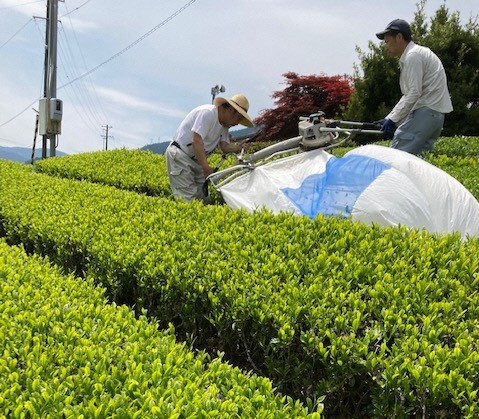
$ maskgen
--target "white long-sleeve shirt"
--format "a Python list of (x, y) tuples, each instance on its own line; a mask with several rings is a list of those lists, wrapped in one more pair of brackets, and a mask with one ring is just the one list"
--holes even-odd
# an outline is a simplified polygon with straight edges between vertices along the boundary
[(429, 48), (418, 45), (410, 41), (400, 58), (399, 63), (401, 71), (400, 74), (400, 88), (403, 95), (396, 105), (386, 118), (392, 120), (398, 125), (405, 119), (408, 114), (416, 109), (423, 107), (427, 107), (438, 112), (445, 113), (451, 112), (453, 108), (448, 89), (446, 76), (443, 65), (438, 57)]

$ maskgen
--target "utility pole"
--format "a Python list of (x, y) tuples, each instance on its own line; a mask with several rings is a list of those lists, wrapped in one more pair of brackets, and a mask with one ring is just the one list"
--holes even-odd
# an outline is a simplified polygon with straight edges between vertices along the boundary
[(47, 143), (50, 142), (50, 157), (56, 156), (57, 134), (61, 134), (61, 122), (63, 110), (62, 101), (56, 98), (57, 90), (57, 39), (58, 17), (58, 1), (65, 1), (63, 0), (48, 0), (47, 3), (45, 56), (44, 65), (44, 96), (40, 101), (40, 126), (39, 130), (42, 137), (42, 158), (47, 158)]
[[(50, 104), (52, 98), (56, 98), (57, 52), (57, 30), (58, 8), (58, 0), (48, 0), (47, 9), (46, 45), (46, 57), (45, 80), (45, 89), (44, 96), (47, 100), (47, 104)], [(48, 134), (43, 136), (43, 140), (42, 157), (46, 152), (48, 139), (50, 142), (50, 157), (55, 156), (56, 146), (56, 134)]]
[(113, 128), (114, 127), (110, 126), (107, 124), (106, 126), (102, 126), (105, 132), (105, 135), (101, 137), (104, 139), (105, 139), (105, 150), (108, 150), (108, 139), (110, 138), (114, 138), (111, 136), (109, 136), (109, 129)]

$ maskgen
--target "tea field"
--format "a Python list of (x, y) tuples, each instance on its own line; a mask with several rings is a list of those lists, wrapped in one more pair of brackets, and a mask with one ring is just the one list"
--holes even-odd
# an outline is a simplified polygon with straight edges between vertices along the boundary
[[(48, 159), (32, 167), (0, 160), (1, 303), (0, 308), (2, 341), (0, 411), (4, 416), (77, 416), (268, 417), (326, 416), (367, 417), (476, 417), (479, 413), (477, 397), (479, 366), (479, 239), (437, 235), (412, 229), (368, 226), (345, 219), (319, 217), (314, 220), (283, 214), (275, 216), (263, 210), (251, 215), (219, 205), (175, 202), (170, 193), (164, 157), (141, 151), (115, 150)], [(443, 137), (426, 160), (453, 175), (478, 198), (479, 137)]]

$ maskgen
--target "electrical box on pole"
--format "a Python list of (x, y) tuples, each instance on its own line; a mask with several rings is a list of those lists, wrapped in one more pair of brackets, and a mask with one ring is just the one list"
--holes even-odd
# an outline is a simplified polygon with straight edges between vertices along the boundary
[(46, 98), (41, 98), (39, 101), (39, 135), (52, 135), (61, 134), (61, 124), (63, 112), (63, 104), (62, 100), (54, 98), (49, 100)]

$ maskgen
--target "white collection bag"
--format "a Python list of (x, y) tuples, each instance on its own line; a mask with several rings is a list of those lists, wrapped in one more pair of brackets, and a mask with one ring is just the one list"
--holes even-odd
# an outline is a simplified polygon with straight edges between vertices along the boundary
[(230, 208), (244, 208), (251, 211), (264, 207), (275, 213), (285, 211), (314, 218), (319, 214), (349, 217), (367, 223), (376, 223), (382, 226), (393, 226), (402, 225), (426, 229), (431, 232), (444, 233), (459, 232), (463, 235), (479, 236), (479, 204), (472, 194), (460, 183), (442, 170), (409, 153), (376, 145), (367, 145), (350, 151), (342, 158), (337, 158), (322, 150), (314, 150), (267, 163), (218, 188)]

